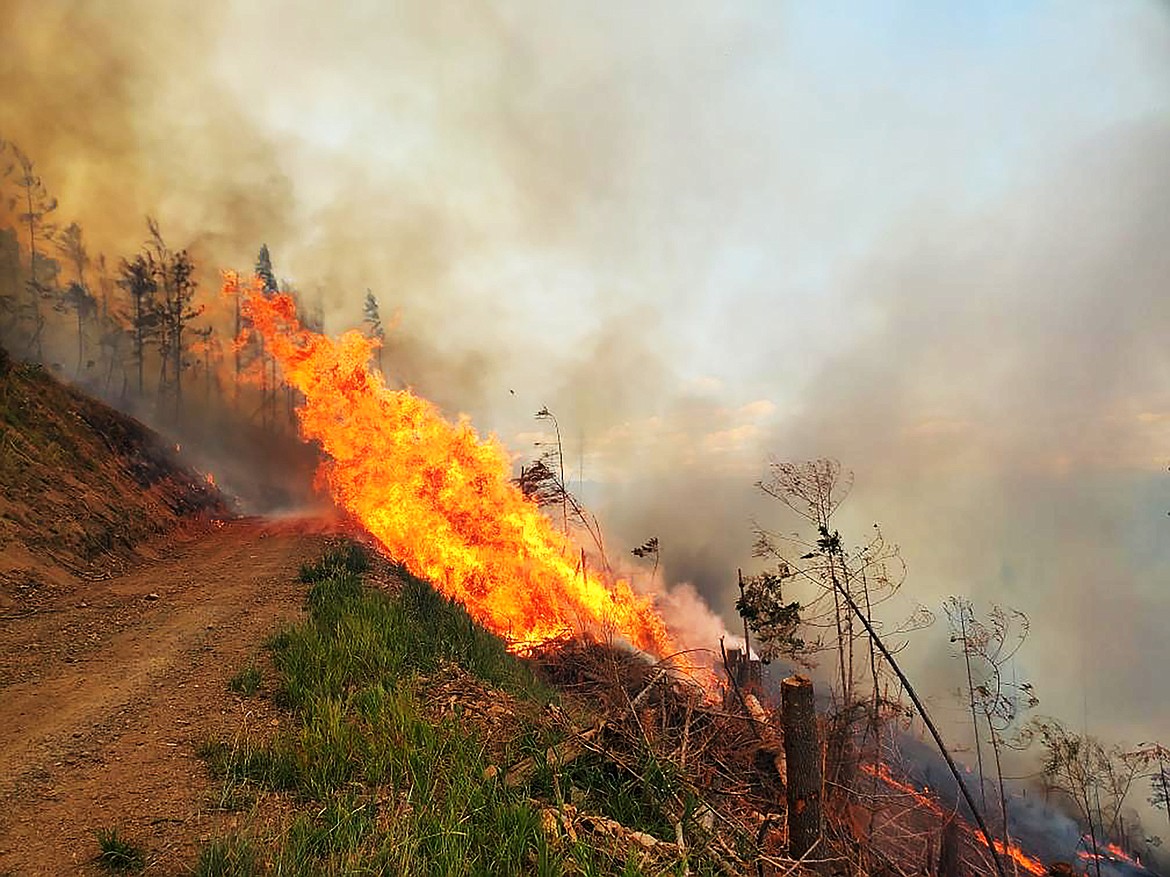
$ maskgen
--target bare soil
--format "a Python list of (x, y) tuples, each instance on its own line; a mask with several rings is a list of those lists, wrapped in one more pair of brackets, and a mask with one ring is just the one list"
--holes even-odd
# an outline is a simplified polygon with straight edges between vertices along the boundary
[(20, 596), (19, 609), (0, 616), (0, 875), (98, 874), (96, 830), (114, 827), (146, 852), (148, 874), (188, 874), (202, 842), (233, 829), (237, 816), (218, 807), (218, 788), (195, 751), (210, 736), (229, 736), (284, 721), (268, 698), (239, 696), (228, 691), (229, 679), (261, 653), (264, 637), (300, 614), (305, 589), (295, 581), (299, 566), (323, 553), (328, 528), (315, 522), (232, 521), (200, 524), (141, 547), (135, 567), (103, 582), (40, 578), (34, 592)]

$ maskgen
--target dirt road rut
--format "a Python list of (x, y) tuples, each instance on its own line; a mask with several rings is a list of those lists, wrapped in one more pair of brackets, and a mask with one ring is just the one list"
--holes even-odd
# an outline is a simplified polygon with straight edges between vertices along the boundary
[(231, 735), (244, 726), (281, 721), (266, 701), (230, 694), (227, 681), (259, 652), (264, 636), (300, 613), (305, 588), (295, 582), (299, 565), (320, 555), (327, 539), (321, 526), (304, 521), (276, 523), (253, 521), (232, 521), (170, 542), (156, 551), (161, 556), (118, 578), (60, 589), (28, 613), (0, 618), (0, 875), (97, 874), (95, 831), (115, 827), (147, 850), (148, 874), (187, 873), (201, 841), (230, 826), (233, 817), (217, 806), (215, 789), (194, 750), (210, 735)]

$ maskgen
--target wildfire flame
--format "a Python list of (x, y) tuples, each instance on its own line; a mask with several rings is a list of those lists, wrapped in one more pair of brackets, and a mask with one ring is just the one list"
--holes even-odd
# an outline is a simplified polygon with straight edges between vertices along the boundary
[(319, 474), (337, 503), (355, 517), (394, 559), (465, 605), (474, 618), (518, 648), (529, 647), (583, 628), (616, 631), (638, 648), (664, 658), (678, 651), (650, 599), (634, 593), (626, 581), (606, 582), (576, 563), (577, 550), (510, 480), (510, 457), (495, 437), (481, 438), (465, 417), (451, 424), (433, 404), (407, 390), (391, 390), (368, 365), (376, 343), (352, 331), (335, 340), (303, 328), (292, 297), (265, 293), (261, 282), (242, 289), (238, 275), (225, 273), (224, 295), (242, 295), (242, 311), (278, 362), (286, 379), (305, 399), (297, 411), (303, 438), (317, 440), (328, 457)]
[(1048, 873), (1048, 869), (1037, 859), (1028, 855), (1014, 844), (1004, 844), (1000, 839), (992, 839), (998, 854), (1009, 856), (1023, 870), (1036, 875), (1044, 875)]
[[(878, 778), (890, 787), (910, 796), (923, 808), (940, 817), (945, 817), (944, 809), (938, 800), (926, 789), (919, 791), (909, 784), (895, 778), (885, 763), (874, 764), (861, 764), (861, 770)], [(1044, 875), (1049, 872), (1040, 860), (1027, 854), (1014, 843), (1006, 844), (999, 839), (992, 838), (996, 853), (1010, 857), (1022, 870), (1035, 875)], [(969, 833), (975, 834), (971, 827), (961, 822)]]
[[(1141, 862), (1127, 853), (1117, 843), (1109, 842), (1099, 847), (1099, 852), (1095, 853), (1089, 850), (1080, 850), (1077, 855), (1081, 859), (1087, 861), (1101, 860), (1107, 862), (1111, 861), (1133, 865), (1141, 868)], [(1093, 841), (1086, 835), (1083, 840), (1086, 846), (1091, 847)]]

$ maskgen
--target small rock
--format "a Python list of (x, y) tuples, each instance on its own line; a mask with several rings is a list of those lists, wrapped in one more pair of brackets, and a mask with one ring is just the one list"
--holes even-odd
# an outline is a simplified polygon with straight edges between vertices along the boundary
[(159, 593), (151, 592), (146, 595), (145, 599), (149, 601), (155, 601), (160, 599)]

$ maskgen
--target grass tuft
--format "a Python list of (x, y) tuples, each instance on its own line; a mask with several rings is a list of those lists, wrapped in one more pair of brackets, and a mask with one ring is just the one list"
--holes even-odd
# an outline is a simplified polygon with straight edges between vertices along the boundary
[(254, 696), (263, 684), (263, 678), (261, 670), (253, 664), (249, 664), (230, 679), (228, 685), (229, 690), (248, 696)]
[(142, 871), (145, 866), (145, 855), (136, 845), (120, 834), (116, 828), (100, 829), (96, 832), (100, 852), (96, 860), (105, 870), (116, 873), (126, 873)]
[(242, 838), (234, 839), (215, 839), (202, 848), (193, 872), (196, 877), (248, 877), (260, 873), (256, 851), (249, 840)]
[(369, 554), (366, 548), (356, 543), (348, 542), (343, 545), (329, 550), (320, 560), (313, 564), (301, 565), (299, 579), (304, 584), (314, 584), (342, 573), (359, 576), (368, 571), (370, 562)]

